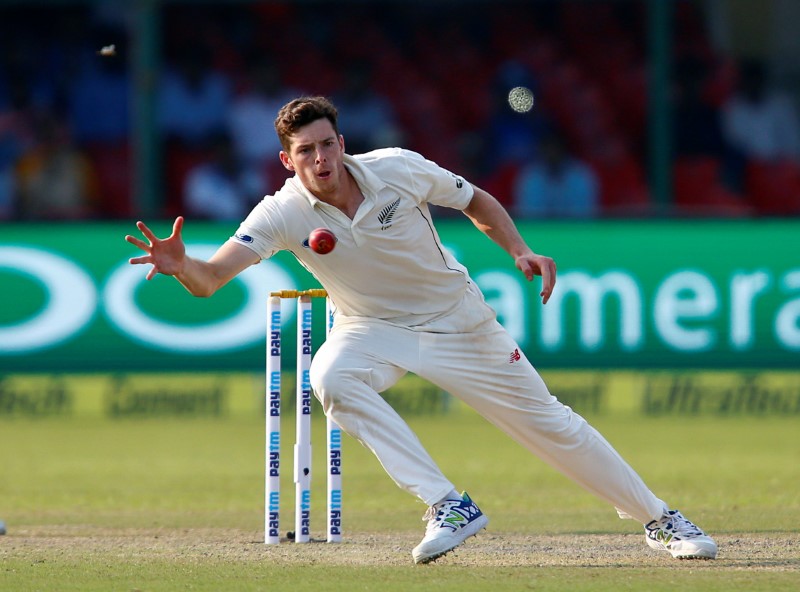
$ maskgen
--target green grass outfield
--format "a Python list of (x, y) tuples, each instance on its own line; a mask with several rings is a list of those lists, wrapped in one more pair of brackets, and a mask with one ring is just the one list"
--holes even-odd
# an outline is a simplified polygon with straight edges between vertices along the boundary
[[(410, 418), (410, 422), (451, 479), (471, 493), (491, 519), (489, 530), (433, 565), (413, 566), (409, 552), (423, 534), (422, 505), (395, 487), (371, 455), (348, 437), (344, 443), (344, 544), (263, 546), (264, 418), (112, 420), (97, 418), (47, 419), (0, 419), (0, 516), (9, 532), (0, 538), (0, 590), (160, 591), (165, 590), (614, 590), (797, 590), (800, 579), (800, 428), (797, 417), (643, 418), (634, 415), (589, 417), (592, 422), (640, 472), (653, 490), (719, 539), (721, 556), (714, 562), (681, 562), (647, 549), (638, 524), (617, 519), (613, 509), (580, 490), (469, 411), (458, 408), (448, 416)], [(324, 527), (324, 426), (315, 420), (315, 475), (313, 483), (312, 536), (322, 538)], [(285, 421), (283, 531), (292, 529), (291, 446), (294, 422)]]

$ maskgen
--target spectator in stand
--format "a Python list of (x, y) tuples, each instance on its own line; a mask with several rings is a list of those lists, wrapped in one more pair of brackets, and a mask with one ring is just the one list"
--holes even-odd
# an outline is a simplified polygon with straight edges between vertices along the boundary
[(185, 145), (194, 145), (206, 143), (215, 134), (226, 127), (226, 120), (231, 98), (231, 85), (227, 77), (211, 68), (211, 55), (207, 47), (201, 44), (183, 46), (173, 67), (168, 67), (162, 79), (158, 97), (158, 108), (160, 128), (168, 140), (176, 140)]
[(511, 60), (500, 65), (496, 74), (491, 94), (492, 106), (488, 120), (480, 135), (482, 140), (478, 159), (473, 158), (473, 169), (487, 191), (497, 196), (498, 200), (507, 208), (513, 209), (514, 183), (521, 169), (527, 164), (537, 159), (541, 139), (549, 133), (551, 123), (542, 110), (535, 108), (523, 113), (514, 112), (508, 102), (509, 91), (516, 86), (528, 87), (537, 95), (538, 83), (528, 68), (519, 62)]
[(707, 100), (704, 94), (707, 77), (707, 67), (698, 59), (691, 57), (680, 61), (676, 67), (676, 86), (674, 90), (673, 113), (673, 145), (676, 158), (687, 157), (711, 157), (717, 159), (724, 159), (727, 151), (722, 131), (720, 110)]
[(748, 59), (742, 61), (739, 73), (740, 77), (737, 89), (723, 105), (723, 128), (726, 139), (745, 160), (775, 161), (784, 160), (800, 161), (800, 126), (797, 112), (789, 97), (768, 87), (766, 71), (762, 61)]
[(126, 31), (114, 28), (98, 27), (91, 37), (95, 41), (91, 48), (99, 48), (113, 41), (117, 54), (108, 56), (100, 57), (92, 53), (89, 59), (84, 60), (82, 67), (77, 76), (69, 82), (68, 97), (70, 120), (73, 137), (79, 143), (118, 143), (126, 141), (130, 133), (131, 101), (132, 85), (127, 59)]
[(228, 127), (237, 155), (245, 165), (259, 171), (266, 171), (275, 162), (279, 163), (278, 155), (282, 147), (274, 131), (274, 116), (284, 104), (301, 93), (291, 88), (284, 87), (281, 82), (280, 72), (269, 56), (261, 53), (252, 53), (247, 60), (248, 87), (234, 99), (228, 115)]
[(15, 168), (15, 180), (18, 214), (20, 219), (64, 220), (85, 219), (91, 217), (95, 211), (99, 196), (96, 175), (89, 160), (74, 146), (66, 126), (52, 115), (46, 114), (38, 118), (36, 125), (36, 145), (20, 157)]
[(395, 112), (389, 100), (378, 93), (371, 85), (371, 69), (367, 63), (362, 62), (351, 65), (345, 69), (343, 87), (335, 94), (334, 101), (338, 106), (340, 115), (339, 126), (342, 133), (347, 139), (347, 153), (360, 153), (383, 147), (395, 146), (402, 142)]
[(740, 76), (738, 88), (724, 105), (724, 132), (734, 151), (739, 179), (757, 213), (767, 215), (800, 215), (800, 126), (797, 112), (790, 98), (769, 86), (764, 64), (756, 60), (744, 60), (740, 67)]
[(681, 208), (687, 208), (694, 215), (704, 214), (734, 216), (749, 215), (748, 207), (740, 195), (742, 186), (741, 165), (725, 139), (722, 128), (721, 109), (709, 99), (707, 92), (709, 78), (707, 65), (700, 58), (688, 57), (678, 62), (672, 108), (673, 160), (673, 182), (674, 204)]
[(12, 77), (8, 83), (8, 96), (5, 108), (0, 107), (0, 220), (13, 218), (16, 209), (15, 200), (15, 166), (19, 158), (35, 146), (34, 115), (36, 111), (31, 104), (30, 89), (26, 80), (20, 77)]
[(211, 159), (190, 170), (186, 177), (184, 188), (184, 205), (188, 213), (193, 217), (216, 220), (239, 220), (245, 217), (266, 192), (266, 185), (264, 177), (258, 170), (243, 165), (236, 155), (230, 136), (225, 133), (214, 134), (211, 147)]
[(535, 108), (523, 113), (514, 112), (508, 104), (508, 94), (511, 89), (518, 86), (529, 88), (536, 96), (538, 92), (538, 82), (526, 66), (514, 60), (503, 63), (498, 69), (492, 95), (493, 101), (493, 111), (487, 127), (487, 135), (495, 159), (491, 166), (495, 168), (502, 167), (510, 162), (519, 164), (536, 158), (539, 145), (543, 137), (549, 133), (550, 122), (543, 116), (541, 109)]
[[(58, 78), (48, 67), (48, 56), (36, 39), (27, 34), (23, 27), (15, 28), (13, 20), (7, 24), (0, 17), (0, 112), (14, 108), (14, 103), (21, 87), (24, 87), (25, 101), (31, 107), (37, 110), (53, 109), (58, 95)], [(53, 53), (63, 50), (63, 45), (54, 44)]]
[(570, 155), (562, 138), (556, 134), (551, 134), (542, 141), (540, 148), (540, 158), (521, 170), (515, 183), (514, 194), (514, 210), (518, 216), (543, 218), (552, 217), (577, 218), (590, 218), (598, 215), (599, 203), (599, 184), (596, 175), (588, 165)]

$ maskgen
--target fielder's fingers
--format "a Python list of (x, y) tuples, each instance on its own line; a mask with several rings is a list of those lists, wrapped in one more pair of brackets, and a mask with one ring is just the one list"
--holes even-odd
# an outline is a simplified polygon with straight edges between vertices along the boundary
[(125, 238), (126, 241), (142, 250), (149, 251), (150, 246), (146, 243), (139, 239), (130, 235), (126, 235)]
[(554, 264), (549, 264), (541, 267), (542, 282), (542, 290), (540, 294), (543, 304), (546, 304), (550, 297), (553, 291), (555, 283), (555, 271)]
[(152, 263), (152, 258), (148, 255), (142, 255), (144, 256), (134, 257), (129, 259), (129, 264), (143, 264)]
[(528, 260), (524, 258), (520, 258), (516, 263), (517, 268), (522, 272), (528, 281), (532, 281), (535, 274), (532, 264)]
[(536, 275), (533, 266), (531, 266), (526, 260), (526, 264), (523, 270), (523, 272), (525, 276), (528, 281), (532, 281)]
[(137, 227), (148, 240), (152, 243), (158, 240), (154, 234), (142, 221), (138, 221), (136, 225)]
[(158, 274), (157, 269), (153, 266), (146, 276), (146, 280), (150, 280)]
[(181, 233), (184, 221), (184, 219), (182, 216), (178, 216), (174, 221), (172, 235), (177, 237)]

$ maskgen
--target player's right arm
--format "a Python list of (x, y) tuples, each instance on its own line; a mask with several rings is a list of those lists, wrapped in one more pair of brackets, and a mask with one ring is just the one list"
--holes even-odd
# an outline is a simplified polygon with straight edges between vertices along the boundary
[(194, 296), (209, 297), (246, 268), (259, 262), (260, 258), (256, 253), (247, 247), (230, 242), (225, 242), (207, 262), (187, 256), (181, 235), (184, 219), (180, 216), (175, 220), (171, 236), (161, 240), (141, 221), (137, 222), (137, 226), (148, 242), (129, 235), (125, 236), (125, 240), (144, 251), (146, 255), (130, 258), (129, 264), (151, 264), (152, 266), (145, 279), (150, 280), (158, 273), (173, 276)]

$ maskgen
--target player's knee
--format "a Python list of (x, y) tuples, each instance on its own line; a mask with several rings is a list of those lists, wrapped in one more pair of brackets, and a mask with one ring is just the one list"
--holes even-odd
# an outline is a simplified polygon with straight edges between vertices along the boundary
[(332, 407), (344, 404), (349, 396), (353, 391), (353, 383), (357, 380), (354, 370), (342, 367), (335, 364), (312, 364), (309, 376), (311, 385), (315, 395), (322, 404), (326, 412)]
[(336, 371), (328, 367), (321, 368), (318, 364), (312, 364), (309, 375), (310, 382), (313, 390), (319, 399), (327, 393), (338, 391), (340, 380)]
[(587, 424), (584, 418), (574, 412), (568, 407), (558, 403), (547, 406), (547, 411), (536, 414), (536, 431), (538, 435), (560, 445), (569, 446), (580, 444), (586, 435)]

